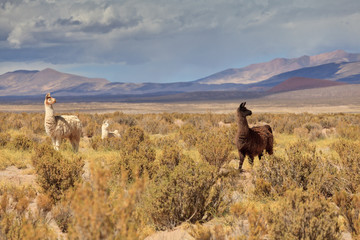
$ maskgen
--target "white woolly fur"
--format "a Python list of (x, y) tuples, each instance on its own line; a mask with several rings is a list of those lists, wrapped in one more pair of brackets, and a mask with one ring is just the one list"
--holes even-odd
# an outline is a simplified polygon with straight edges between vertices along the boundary
[(54, 116), (53, 104), (56, 103), (56, 99), (51, 97), (49, 92), (45, 97), (44, 106), (45, 104), (45, 129), (47, 134), (51, 137), (54, 148), (58, 150), (61, 143), (62, 139), (67, 138), (70, 140), (73, 149), (76, 153), (79, 148), (79, 144), (82, 130), (82, 126), (81, 122), (77, 116), (73, 115), (66, 115)]

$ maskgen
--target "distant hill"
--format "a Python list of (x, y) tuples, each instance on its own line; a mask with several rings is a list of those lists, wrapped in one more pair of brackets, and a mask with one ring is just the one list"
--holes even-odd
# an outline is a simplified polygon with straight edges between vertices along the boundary
[(249, 86), (263, 87), (266, 88), (266, 87), (270, 88), (290, 78), (295, 77), (300, 77), (320, 79), (325, 79), (335, 81), (344, 82), (352, 84), (360, 84), (360, 62), (351, 62), (349, 63), (345, 62), (343, 63), (330, 63), (317, 66), (313, 67), (309, 67), (287, 72), (274, 76), (266, 80), (252, 84), (249, 84)]
[[(285, 91), (294, 91), (299, 89), (318, 88), (337, 85), (341, 82), (352, 84), (360, 84), (360, 54), (352, 54), (339, 50), (333, 52), (312, 56), (306, 56), (292, 59), (278, 58), (266, 63), (253, 64), (247, 67), (238, 69), (229, 69), (199, 80), (186, 82), (162, 83), (133, 83), (111, 82), (102, 78), (89, 78), (77, 75), (61, 72), (48, 68), (40, 71), (36, 70), (32, 71), (20, 70), (0, 75), (0, 96), (5, 96), (4, 100), (13, 99), (17, 97), (34, 99), (40, 96), (43, 97), (45, 93), (50, 92), (57, 96), (72, 96), (71, 100), (77, 97), (81, 99), (90, 98), (113, 99), (131, 101), (142, 99), (148, 101), (171, 101), (183, 99), (187, 101), (213, 99), (233, 99), (239, 97), (254, 98)], [(322, 79), (327, 81), (323, 83)]]
[(278, 58), (268, 62), (262, 63), (253, 64), (243, 68), (236, 68), (228, 69), (198, 80), (196, 81), (204, 84), (215, 84), (234, 83), (249, 84), (258, 82), (266, 80), (274, 76), (279, 74), (304, 68), (327, 64), (328, 63), (333, 63), (356, 62), (360, 61), (360, 54), (356, 54), (348, 53), (342, 50), (332, 51), (334, 52), (325, 53), (313, 56), (304, 56), (297, 58), (290, 59), (284, 58)]
[(50, 91), (53, 92), (58, 91), (64, 89), (75, 87), (83, 84), (91, 86), (91, 90), (101, 89), (106, 84), (110, 83), (108, 80), (99, 78), (89, 78), (71, 74), (63, 73), (57, 71), (49, 68), (39, 71), (26, 71), (22, 70), (11, 72), (6, 73), (0, 76), (0, 95), (32, 95), (43, 94)]
[(277, 93), (265, 96), (265, 99), (274, 100), (279, 100), (283, 101), (292, 100), (301, 101), (322, 99), (323, 100), (331, 99), (333, 101), (344, 99), (355, 99), (358, 103), (360, 100), (360, 84), (347, 84), (343, 85), (327, 87), (311, 89), (306, 89), (302, 90), (292, 91)]
[(346, 83), (327, 80), (321, 79), (317, 79), (301, 77), (293, 77), (284, 81), (272, 88), (267, 91), (269, 93), (274, 93), (292, 91), (300, 90), (305, 89), (319, 88), (328, 87), (332, 86), (345, 85)]

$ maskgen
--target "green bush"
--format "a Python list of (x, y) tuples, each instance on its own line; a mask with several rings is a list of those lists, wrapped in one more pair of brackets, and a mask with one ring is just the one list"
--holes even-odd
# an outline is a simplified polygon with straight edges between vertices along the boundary
[(70, 188), (75, 186), (76, 182), (80, 181), (83, 170), (84, 162), (82, 158), (74, 155), (70, 160), (62, 156), (59, 152), (54, 150), (50, 145), (43, 144), (35, 148), (35, 152), (32, 156), (32, 162), (35, 168), (37, 175), (37, 181), (40, 186), (46, 194), (47, 193), (55, 202), (60, 200), (64, 193)]

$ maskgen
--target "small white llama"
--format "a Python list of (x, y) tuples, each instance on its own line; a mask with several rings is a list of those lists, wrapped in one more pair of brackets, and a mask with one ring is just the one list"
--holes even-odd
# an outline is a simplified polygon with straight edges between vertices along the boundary
[(62, 139), (67, 138), (70, 140), (73, 150), (77, 152), (79, 148), (79, 144), (82, 130), (82, 126), (81, 122), (77, 116), (72, 115), (68, 115), (54, 116), (53, 104), (56, 103), (56, 99), (50, 96), (50, 93), (46, 93), (44, 104), (45, 106), (45, 129), (47, 134), (51, 137), (53, 146), (55, 150), (59, 150), (59, 147), (61, 143)]
[(102, 139), (114, 137), (120, 137), (120, 132), (119, 134), (118, 130), (113, 131), (109, 131), (108, 129), (109, 125), (109, 121), (108, 120), (104, 120), (102, 126), (102, 133), (101, 137)]

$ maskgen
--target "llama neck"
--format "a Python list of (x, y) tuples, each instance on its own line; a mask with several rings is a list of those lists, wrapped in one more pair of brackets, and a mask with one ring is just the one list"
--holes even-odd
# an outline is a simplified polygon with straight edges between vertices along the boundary
[(45, 104), (45, 129), (47, 134), (51, 136), (53, 133), (56, 127), (56, 122), (54, 114), (54, 110), (52, 106), (53, 105), (49, 105)]
[(102, 139), (105, 138), (109, 137), (108, 136), (108, 132), (109, 134), (107, 127), (103, 125), (102, 128)]
[(46, 105), (45, 103), (45, 117), (46, 119), (55, 118), (54, 114), (54, 110), (52, 106), (53, 105)]
[(238, 124), (238, 135), (240, 136), (244, 136), (248, 135), (249, 131), (249, 127), (246, 117), (239, 117)]

